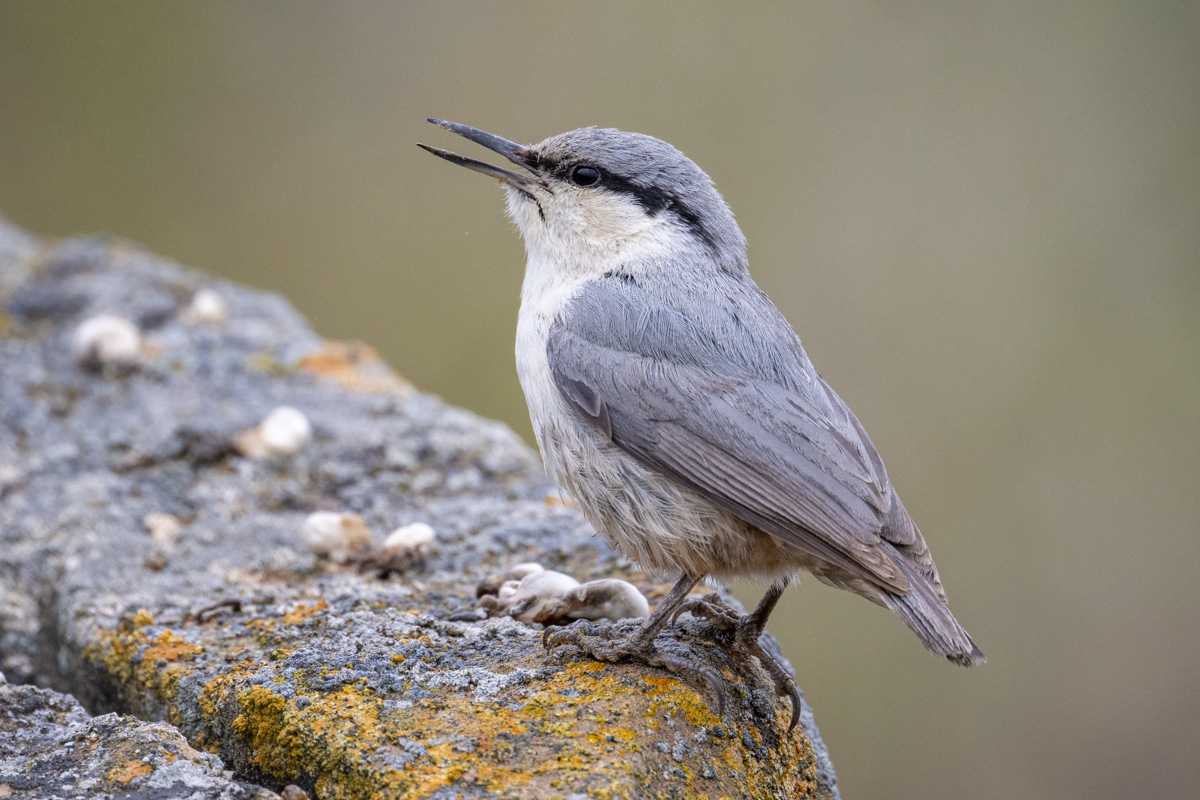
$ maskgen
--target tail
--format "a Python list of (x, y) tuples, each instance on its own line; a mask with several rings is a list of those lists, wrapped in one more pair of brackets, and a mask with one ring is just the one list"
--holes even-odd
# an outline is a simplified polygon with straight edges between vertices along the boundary
[(901, 569), (908, 581), (910, 588), (909, 594), (903, 596), (883, 591), (883, 602), (897, 614), (922, 641), (929, 651), (945, 657), (953, 663), (966, 667), (982, 664), (986, 661), (984, 654), (973, 642), (970, 636), (955, 618), (931, 581), (915, 564), (898, 552), (891, 558)]

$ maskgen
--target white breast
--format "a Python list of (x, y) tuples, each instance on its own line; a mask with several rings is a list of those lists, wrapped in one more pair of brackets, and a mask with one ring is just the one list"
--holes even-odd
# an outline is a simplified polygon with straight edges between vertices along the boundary
[(528, 404), (532, 424), (543, 459), (553, 475), (552, 454), (547, 452), (546, 426), (552, 421), (562, 418), (567, 412), (565, 402), (554, 384), (547, 360), (546, 346), (549, 329), (582, 286), (585, 278), (572, 276), (550, 263), (543, 263), (531, 254), (522, 288), (521, 303), (518, 319), (515, 351), (518, 376)]

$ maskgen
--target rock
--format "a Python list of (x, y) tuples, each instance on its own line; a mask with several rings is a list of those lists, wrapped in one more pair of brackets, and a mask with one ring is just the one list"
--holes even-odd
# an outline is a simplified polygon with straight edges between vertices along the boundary
[[(527, 562), (589, 581), (619, 577), (655, 602), (668, 588), (639, 572), (599, 540), (575, 507), (546, 500), (555, 493), (533, 453), (508, 429), (414, 391), (364, 346), (323, 342), (282, 299), (186, 270), (119, 241), (93, 237), (49, 245), (0, 223), (0, 666), (12, 685), (36, 681), (75, 694), (92, 713), (116, 712), (168, 723), (199, 751), (219, 756), (238, 778), (281, 791), (290, 784), (313, 797), (507, 797), (626, 796), (755, 798), (836, 797), (836, 781), (808, 707), (790, 735), (788, 700), (776, 697), (761, 667), (722, 648), (724, 634), (702, 620), (690, 620), (660, 635), (660, 646), (717, 668), (732, 683), (726, 716), (717, 718), (703, 681), (634, 663), (600, 664), (569, 648), (544, 651), (539, 628), (508, 617), (481, 620), (473, 612), (479, 579)], [(306, 518), (319, 512), (357, 515), (367, 530), (387, 531), (416, 518), (437, 530), (437, 548), (383, 574), (312, 555), (299, 534)], [(104, 312), (137, 324), (146, 339), (136, 371), (87, 371), (76, 367), (70, 339), (79, 322)], [(238, 452), (234, 441), (280, 405), (302, 409), (312, 428), (311, 442), (284, 458), (253, 459)], [(220, 292), (228, 311), (220, 325), (188, 323), (187, 305), (202, 286)], [(120, 748), (107, 746), (67, 769), (104, 787)], [(171, 515), (183, 526), (169, 546), (156, 544), (144, 521), (152, 514)], [(126, 717), (79, 718), (75, 725), (138, 725)], [(203, 764), (180, 748), (175, 763)]]
[(398, 528), (386, 537), (383, 544), (383, 550), (386, 555), (394, 557), (414, 551), (428, 552), (432, 549), (436, 536), (434, 529), (426, 523), (414, 523)]
[(251, 458), (260, 459), (294, 455), (308, 445), (312, 438), (312, 428), (308, 419), (300, 410), (287, 406), (281, 406), (274, 409), (255, 427), (241, 434), (235, 441), (235, 445), (241, 454)]
[(528, 575), (513, 587), (511, 581), (502, 585), (496, 597), (488, 595), (481, 598), (481, 604), (490, 616), (507, 615), (526, 623), (562, 624), (566, 621), (555, 612), (564, 596), (581, 584), (575, 578), (555, 570), (541, 570)]
[(210, 288), (205, 287), (196, 291), (189, 305), (182, 315), (184, 321), (196, 324), (202, 324), (219, 325), (226, 321), (228, 314), (228, 307), (220, 293)]
[(110, 314), (98, 314), (81, 322), (72, 335), (72, 347), (77, 363), (85, 367), (99, 370), (107, 368), (123, 369), (132, 368), (138, 363), (142, 348), (141, 335), (136, 325), (124, 318)]
[(504, 570), (486, 576), (480, 580), (476, 587), (476, 596), (481, 598), (487, 595), (501, 595), (503, 588), (508, 584), (519, 585), (520, 581), (530, 575), (544, 570), (543, 566), (535, 562), (526, 562), (513, 565)]
[(649, 607), (645, 597), (631, 584), (626, 581), (611, 578), (590, 581), (575, 588), (564, 595), (560, 614), (569, 619), (599, 620), (603, 619), (616, 620), (647, 617), (649, 613)]
[(71, 696), (27, 685), (0, 685), (0, 798), (54, 800), (97, 798), (188, 798), (192, 800), (278, 800), (274, 792), (228, 778), (218, 757), (192, 749), (173, 725), (143, 721), (115, 713), (93, 718)]
[(304, 541), (312, 553), (321, 558), (326, 558), (336, 563), (344, 564), (356, 557), (364, 555), (371, 549), (372, 539), (369, 529), (360, 515), (350, 513), (316, 512), (311, 514), (304, 520), (301, 531)]

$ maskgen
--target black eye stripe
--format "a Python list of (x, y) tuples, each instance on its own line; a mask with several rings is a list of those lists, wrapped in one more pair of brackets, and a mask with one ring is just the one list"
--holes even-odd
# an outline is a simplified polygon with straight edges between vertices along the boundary
[(701, 222), (699, 217), (683, 198), (674, 196), (658, 188), (637, 183), (624, 176), (586, 164), (574, 163), (560, 163), (553, 168), (545, 161), (539, 159), (539, 166), (561, 180), (572, 182), (571, 177), (573, 171), (581, 167), (589, 167), (600, 170), (601, 180), (596, 182), (605, 190), (629, 195), (650, 215), (656, 215), (668, 209), (672, 211), (710, 247), (715, 247), (715, 242), (710, 232)]
[(630, 195), (639, 203), (648, 214), (656, 214), (670, 207), (679, 207), (683, 205), (680, 201), (661, 189), (638, 184), (621, 176), (610, 175), (606, 183), (606, 188), (616, 192)]

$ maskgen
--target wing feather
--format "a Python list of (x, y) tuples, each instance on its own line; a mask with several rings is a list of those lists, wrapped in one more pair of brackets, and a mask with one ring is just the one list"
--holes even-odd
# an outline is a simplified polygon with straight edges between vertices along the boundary
[(665, 473), (743, 519), (787, 543), (900, 595), (908, 592), (908, 580), (878, 543), (892, 508), (893, 493), (875, 449), (848, 408), (816, 377), (816, 398), (766, 378), (723, 356), (718, 345), (684, 316), (641, 302), (628, 286), (616, 291), (597, 289), (552, 326), (547, 346), (549, 364), (558, 390), (602, 434), (645, 465)]

